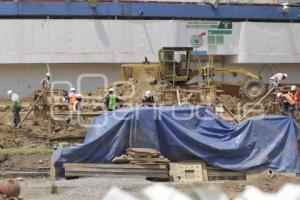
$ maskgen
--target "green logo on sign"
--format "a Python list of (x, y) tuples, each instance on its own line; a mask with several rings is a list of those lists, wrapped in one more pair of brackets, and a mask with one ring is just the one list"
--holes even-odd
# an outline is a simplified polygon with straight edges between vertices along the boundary
[(190, 43), (192, 47), (197, 48), (201, 47), (202, 46), (204, 41), (204, 37), (206, 34), (206, 32), (203, 32), (197, 35), (197, 34), (192, 35), (190, 39)]

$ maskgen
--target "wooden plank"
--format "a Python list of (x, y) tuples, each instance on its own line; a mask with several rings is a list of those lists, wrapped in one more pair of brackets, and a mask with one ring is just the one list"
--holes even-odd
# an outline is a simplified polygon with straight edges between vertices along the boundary
[(65, 176), (66, 178), (75, 177), (119, 177), (134, 178), (139, 177), (152, 178), (156, 178), (169, 179), (169, 178), (168, 174), (139, 174), (117, 173), (95, 173), (78, 172), (74, 173), (66, 173)]
[(131, 158), (158, 158), (160, 157), (159, 154), (153, 154), (139, 153), (128, 153), (128, 157)]
[(91, 168), (110, 169), (108, 168), (126, 169), (166, 169), (166, 165), (141, 165), (123, 164), (99, 164), (81, 163), (65, 163), (63, 164), (64, 168), (76, 167)]
[(208, 169), (208, 176), (209, 180), (246, 180), (246, 172), (244, 171), (235, 171), (219, 168), (217, 168), (209, 166)]
[(128, 148), (127, 151), (128, 152), (140, 153), (153, 154), (159, 154), (159, 153), (156, 149), (148, 148)]
[(209, 179), (208, 178), (208, 176), (207, 166), (206, 162), (201, 162), (203, 175), (203, 179), (206, 183)]
[(50, 166), (50, 179), (55, 180), (57, 179), (56, 170), (54, 164), (54, 160), (52, 156)]
[(275, 88), (271, 88), (257, 103), (243, 115), (243, 118), (241, 120), (245, 119), (248, 115), (250, 113), (254, 110), (256, 106), (260, 104), (263, 100), (271, 94)]
[(165, 169), (157, 169), (155, 170), (151, 169), (152, 170), (146, 169), (104, 169), (86, 168), (65, 168), (65, 172), (75, 172), (79, 171), (84, 172), (107, 173), (151, 173), (155, 174), (160, 173), (167, 173), (167, 170)]
[(21, 126), (22, 125), (29, 115), (33, 110), (38, 102), (40, 100), (41, 96), (38, 96), (38, 97), (34, 102), (25, 115), (17, 126), (17, 128), (20, 128)]
[(52, 167), (38, 167), (37, 170), (40, 171), (50, 171), (50, 168)]
[(166, 166), (169, 164), (167, 163), (156, 162), (146, 161), (148, 162), (144, 161), (146, 162), (136, 161), (131, 161), (128, 163), (135, 165), (140, 165), (149, 166), (162, 165)]
[(220, 172), (208, 171), (208, 177), (212, 176), (216, 177), (217, 176), (227, 177), (240, 176), (246, 176), (246, 174), (241, 172), (234, 172), (226, 171)]
[(152, 162), (163, 163), (167, 163), (171, 162), (167, 159), (165, 158), (161, 159), (163, 158), (140, 158), (136, 157), (138, 158), (134, 158), (132, 159), (131, 157), (130, 161), (139, 162)]
[(121, 175), (125, 176), (125, 175), (130, 177), (131, 176), (135, 176), (154, 177), (168, 177), (168, 173), (167, 170), (163, 172), (155, 173), (148, 171), (150, 172), (134, 172), (130, 171), (116, 172), (112, 172), (92, 171), (94, 170), (89, 171), (85, 170), (83, 171), (77, 170), (75, 171), (65, 170), (65, 175), (66, 177), (75, 176), (87, 176), (91, 177), (95, 176), (112, 175), (117, 176)]
[(103, 114), (105, 112), (51, 112), (51, 116), (76, 116), (91, 117), (95, 117)]

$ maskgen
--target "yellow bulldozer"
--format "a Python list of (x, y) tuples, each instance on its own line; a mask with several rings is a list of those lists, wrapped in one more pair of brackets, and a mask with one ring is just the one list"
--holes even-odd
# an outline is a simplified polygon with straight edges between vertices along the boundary
[(196, 70), (191, 70), (191, 60), (193, 48), (189, 47), (164, 47), (158, 51), (159, 63), (151, 63), (147, 61), (143, 63), (139, 63), (123, 64), (121, 67), (121, 80), (125, 81), (131, 78), (144, 80), (149, 82), (162, 81), (167, 82), (173, 85), (180, 85), (204, 83), (209, 85), (212, 84), (226, 84), (223, 82), (215, 80), (215, 76), (217, 73), (224, 74), (231, 74), (235, 76), (239, 74), (245, 77), (243, 82), (235, 83), (235, 84), (240, 86), (240, 91), (239, 95), (244, 98), (253, 99), (260, 97), (265, 93), (265, 86), (260, 76), (250, 71), (240, 67), (214, 67), (214, 56), (208, 56), (208, 61), (207, 65), (203, 66), (197, 56), (195, 56), (198, 60), (198, 66)]
[[(240, 86), (239, 95), (243, 98), (251, 99), (255, 99), (261, 96), (266, 92), (266, 88), (262, 80), (262, 77), (253, 72), (250, 71), (241, 67), (215, 67), (214, 62), (214, 57), (210, 55), (208, 57), (208, 61), (207, 65), (203, 66), (201, 66), (199, 59), (198, 61), (199, 65), (198, 70), (202, 77), (202, 81), (207, 84), (225, 84), (236, 85)], [(236, 76), (239, 74), (244, 76), (244, 80), (242, 82), (232, 83), (231, 83), (220, 81), (215, 80), (216, 73), (217, 74), (233, 74), (231, 75)], [(188, 82), (192, 82), (191, 80)]]
[[(155, 80), (158, 81), (163, 80), (175, 85), (180, 82), (186, 83), (190, 78), (189, 72), (190, 60), (191, 53), (193, 49), (190, 47), (165, 47), (160, 49), (158, 53), (159, 63), (151, 63), (146, 60), (142, 63), (135, 63), (123, 64), (121, 67), (121, 80), (125, 81), (131, 78), (140, 79), (151, 82)], [(182, 57), (185, 57), (185, 62), (182, 62)]]

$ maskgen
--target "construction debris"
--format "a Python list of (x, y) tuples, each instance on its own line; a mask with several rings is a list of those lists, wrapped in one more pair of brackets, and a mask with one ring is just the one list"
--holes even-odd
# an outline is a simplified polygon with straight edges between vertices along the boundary
[(149, 148), (130, 148), (126, 150), (126, 154), (114, 158), (112, 162), (116, 164), (125, 164), (130, 163), (128, 164), (143, 165), (168, 165), (169, 161), (167, 158), (165, 158), (162, 156), (160, 154), (157, 150)]
[(149, 165), (115, 164), (98, 164), (76, 163), (64, 163), (65, 177), (68, 178), (92, 177), (97, 177), (97, 176), (101, 177), (106, 176), (116, 176), (137, 177), (135, 176), (144, 177), (149, 179), (153, 178), (164, 179), (169, 179), (168, 172), (166, 165)]
[(67, 178), (97, 176), (109, 176), (113, 175), (122, 176), (130, 176), (128, 177), (140, 176), (144, 177), (148, 179), (161, 179), (167, 180), (169, 179), (168, 170), (168, 166), (169, 160), (160, 155), (158, 151), (154, 149), (142, 148), (130, 148), (126, 150), (126, 154), (119, 157), (114, 158), (113, 161), (114, 164), (98, 164), (76, 163), (64, 163), (65, 177)]
[(170, 171), (169, 173), (172, 181), (177, 182), (187, 183), (200, 182), (208, 181), (207, 171), (206, 167), (206, 163), (204, 161), (200, 161), (199, 162), (195, 162), (175, 163), (170, 163)]
[[(102, 87), (98, 87), (98, 88), (94, 96), (99, 96), (103, 99), (108, 92), (108, 88), (109, 88), (111, 87), (115, 87), (116, 94), (123, 98), (126, 100), (126, 104), (130, 106), (142, 105), (142, 98), (144, 94), (147, 90), (150, 90), (152, 94), (157, 94), (160, 89), (165, 87), (164, 85), (158, 84), (152, 84), (146, 81), (142, 80), (129, 79), (128, 81), (124, 82), (125, 81), (119, 82), (114, 83), (116, 84), (111, 85), (106, 88)], [(155, 101), (159, 100), (158, 99), (157, 95), (154, 95)]]
[(215, 168), (207, 165), (205, 161), (196, 161), (192, 162), (170, 163), (170, 172), (169, 172), (171, 180), (175, 182), (187, 183), (202, 182), (212, 181), (219, 180), (246, 180), (246, 173), (242, 171), (232, 171), (219, 168)]

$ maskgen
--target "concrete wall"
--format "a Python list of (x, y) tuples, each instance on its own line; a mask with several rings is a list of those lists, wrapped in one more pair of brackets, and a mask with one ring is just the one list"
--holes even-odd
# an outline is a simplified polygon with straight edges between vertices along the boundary
[[(41, 63), (50, 63), (54, 81), (69, 81), (73, 87), (78, 88), (77, 79), (81, 74), (106, 74), (109, 82), (119, 80), (120, 70), (120, 63), (129, 62), (141, 62), (146, 55), (151, 62), (157, 61), (157, 50), (164, 46), (186, 46), (189, 40), (186, 36), (186, 21), (177, 20), (86, 20), (70, 19), (66, 20), (18, 19), (0, 19), (0, 41), (2, 48), (0, 48), (0, 96), (5, 96), (8, 89), (12, 89), (23, 96), (31, 93), (39, 87), (39, 83), (47, 71), (46, 65)], [(233, 22), (233, 28), (232, 41), (229, 45), (230, 52), (223, 56), (221, 63), (215, 63), (219, 66), (239, 65), (262, 74), (265, 81), (273, 74), (277, 72), (287, 72), (289, 77), (286, 83), (298, 83), (299, 67), (300, 59), (300, 40), (298, 36), (300, 29), (300, 24), (294, 23), (269, 23), (247, 22)], [(98, 78), (84, 79), (82, 90), (94, 90), (99, 85), (103, 85), (103, 81)], [(222, 79), (234, 82), (243, 78), (225, 74)], [(58, 87), (69, 89), (70, 85), (59, 85)]]
[[(46, 65), (42, 64), (12, 64), (8, 65), (0, 65), (0, 97), (6, 96), (6, 92), (10, 89), (14, 91), (23, 96), (29, 95), (40, 86), (39, 84), (41, 79), (44, 77), (47, 71)], [(51, 64), (50, 66), (53, 77), (53, 81), (60, 82), (66, 82), (55, 86), (58, 88), (62, 88), (69, 89), (68, 81), (72, 86), (76, 88), (80, 87), (77, 82), (79, 76), (85, 74), (92, 74), (97, 75), (102, 74), (106, 75), (109, 83), (119, 80), (120, 76), (120, 64)], [(97, 86), (105, 84), (102, 78), (94, 77), (87, 77), (83, 79), (81, 86), (82, 90), (96, 91)]]
[[(0, 19), (0, 43), (2, 47), (0, 50), (0, 63), (8, 63), (12, 64), (19, 63), (107, 63), (140, 62), (146, 56), (152, 61), (157, 61), (157, 51), (164, 46), (191, 46), (191, 35), (188, 34), (190, 30), (187, 25), (188, 21), (178, 20), (109, 20), (77, 19), (52, 19), (48, 20), (38, 19)], [(300, 63), (300, 40), (298, 36), (300, 29), (300, 23), (270, 23), (248, 22), (234, 22), (232, 26), (232, 34), (224, 39), (224, 44), (216, 45), (216, 50), (202, 49), (209, 54), (222, 55), (231, 55), (234, 63)], [(204, 31), (217, 29), (214, 27), (205, 28), (201, 27), (194, 29), (196, 35)], [(206, 33), (205, 38), (208, 37)]]
[[(58, 84), (54, 87), (59, 88), (69, 89), (71, 86), (77, 88), (81, 87), (83, 91), (89, 90), (90, 91), (95, 91), (98, 86), (102, 86), (105, 82), (99, 77), (90, 77), (84, 78), (81, 85), (78, 84), (78, 79), (80, 75), (89, 74), (97, 75), (101, 74), (106, 75), (109, 84), (120, 79), (120, 64), (50, 64), (51, 70), (54, 80)], [(12, 64), (10, 65), (0, 65), (0, 97), (5, 97), (7, 90), (11, 89), (23, 96), (31, 95), (35, 89), (39, 88), (39, 82), (44, 77), (47, 70), (46, 66), (43, 64)], [(234, 66), (240, 66), (257, 73), (261, 75), (266, 84), (267, 83), (271, 75), (278, 72), (284, 72), (290, 77), (282, 83), (299, 84), (299, 74), (300, 70), (298, 64), (275, 64), (271, 65), (261, 64), (240, 64)], [(222, 80), (228, 82), (235, 82), (243, 80), (243, 76), (233, 77), (230, 73), (223, 76), (217, 76), (217, 80)], [(232, 66), (232, 65), (221, 63), (216, 59), (216, 66)], [(65, 82), (60, 85), (59, 82)]]

